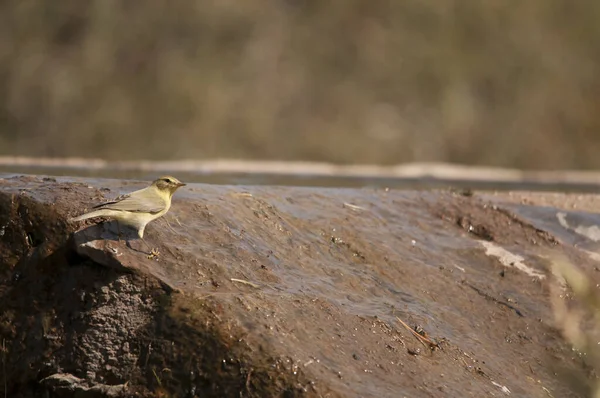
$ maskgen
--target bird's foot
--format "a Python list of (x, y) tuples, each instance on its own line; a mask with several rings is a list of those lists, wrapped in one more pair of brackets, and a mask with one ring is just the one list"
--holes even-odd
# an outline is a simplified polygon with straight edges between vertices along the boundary
[(158, 258), (158, 257), (160, 254), (159, 250), (157, 248), (153, 248), (148, 255), (148, 259), (151, 259)]

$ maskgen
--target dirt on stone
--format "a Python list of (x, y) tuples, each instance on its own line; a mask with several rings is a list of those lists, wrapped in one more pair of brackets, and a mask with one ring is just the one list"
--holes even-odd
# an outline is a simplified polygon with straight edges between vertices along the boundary
[[(468, 195), (447, 191), (397, 191), (393, 190), (223, 186), (193, 184), (178, 191), (169, 214), (147, 226), (145, 239), (161, 253), (152, 259), (117, 239), (80, 239), (98, 220), (75, 224), (66, 221), (101, 201), (143, 186), (145, 182), (26, 177), (0, 179), (0, 337), (2, 341), (1, 388), (7, 397), (135, 396), (142, 397), (250, 397), (281, 396), (442, 397), (471, 396), (584, 397), (596, 378), (590, 366), (564, 342), (553, 323), (547, 253), (558, 250), (590, 273), (596, 263), (566, 241), (521, 215), (505, 197), (474, 193)], [(523, 260), (504, 261), (507, 252)]]

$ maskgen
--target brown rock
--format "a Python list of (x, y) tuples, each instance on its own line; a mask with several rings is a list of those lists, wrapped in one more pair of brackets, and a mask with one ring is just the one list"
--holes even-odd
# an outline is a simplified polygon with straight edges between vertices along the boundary
[[(2, 390), (11, 397), (62, 396), (158, 396), (188, 397), (342, 396), (381, 397), (424, 396), (441, 397), (505, 395), (536, 397), (585, 397), (587, 383), (583, 363), (562, 340), (552, 325), (553, 314), (547, 299), (549, 279), (540, 250), (560, 248), (585, 267), (593, 261), (569, 245), (568, 234), (559, 236), (502, 198), (476, 194), (467, 197), (443, 191), (414, 191), (265, 187), (247, 188), (193, 184), (176, 195), (171, 212), (147, 227), (147, 242), (161, 253), (153, 258), (117, 239), (110, 224), (71, 225), (65, 221), (104, 197), (115, 197), (124, 182), (92, 179), (84, 184), (31, 177), (0, 179), (0, 338), (2, 342)], [(138, 187), (133, 182), (125, 190)]]

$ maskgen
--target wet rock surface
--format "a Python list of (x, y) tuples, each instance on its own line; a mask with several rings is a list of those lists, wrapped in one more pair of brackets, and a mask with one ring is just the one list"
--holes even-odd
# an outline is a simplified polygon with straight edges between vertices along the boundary
[(31, 177), (0, 178), (0, 338), (2, 342), (2, 387), (9, 397), (228, 396), (304, 396), (441, 397), (472, 396), (583, 397), (595, 376), (582, 359), (564, 343), (554, 326), (549, 299), (551, 278), (547, 269), (549, 253), (559, 250), (593, 277), (598, 264), (590, 254), (595, 242), (591, 224), (600, 202), (595, 196), (538, 194), (498, 194), (470, 192), (191, 185), (178, 191), (169, 214), (147, 226), (145, 239), (161, 253), (149, 258), (139, 244), (118, 239), (109, 222), (98, 226), (91, 220), (75, 225), (65, 221), (99, 202), (145, 186), (145, 182)]

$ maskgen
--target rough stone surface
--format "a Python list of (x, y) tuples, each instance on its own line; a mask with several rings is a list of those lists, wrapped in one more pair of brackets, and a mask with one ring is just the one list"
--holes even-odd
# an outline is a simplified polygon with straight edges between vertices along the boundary
[(89, 386), (86, 380), (78, 378), (70, 374), (61, 374), (57, 373), (41, 380), (41, 384), (45, 386), (51, 392), (60, 397), (71, 397), (73, 396), (85, 398), (104, 397), (122, 397), (127, 395), (127, 384), (117, 385), (108, 385), (96, 384)]
[(595, 377), (584, 358), (571, 351), (555, 328), (549, 302), (551, 278), (547, 269), (549, 254), (559, 251), (595, 278), (597, 263), (582, 246), (590, 237), (559, 220), (594, 219), (590, 212), (600, 209), (597, 197), (541, 194), (500, 194), (444, 191), (415, 191), (191, 185), (178, 192), (170, 213), (147, 226), (147, 243), (161, 254), (150, 258), (133, 242), (120, 241), (107, 225), (94, 226), (98, 219), (70, 225), (66, 220), (98, 202), (145, 185), (129, 181), (21, 177), (0, 179), (0, 338), (3, 344), (0, 391), (11, 397), (88, 397), (299, 396), (442, 397), (471, 396), (584, 397)]

